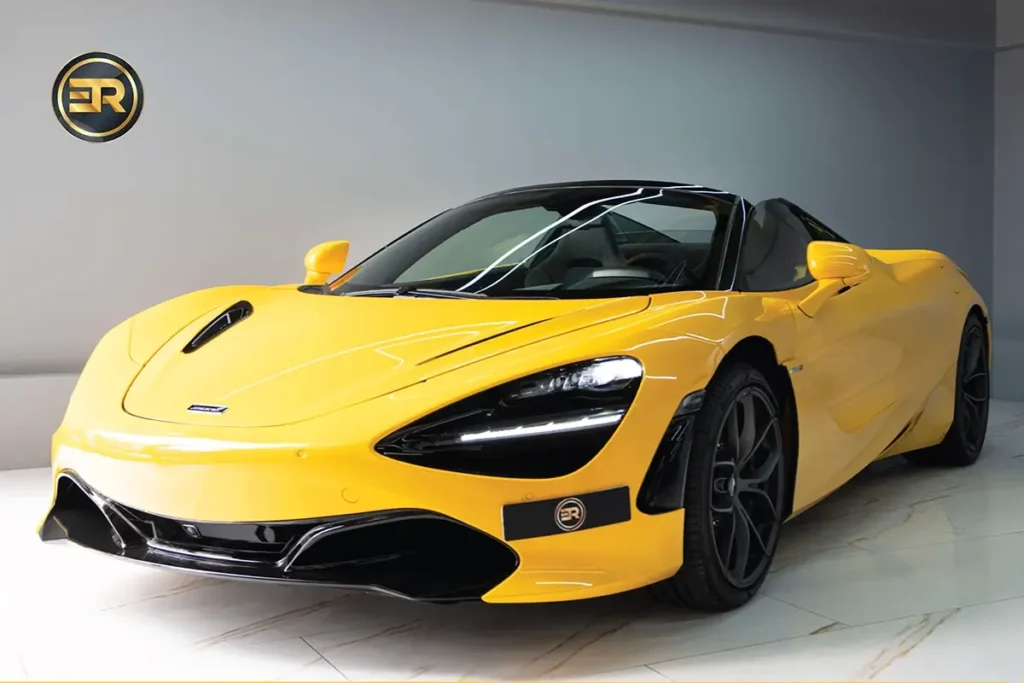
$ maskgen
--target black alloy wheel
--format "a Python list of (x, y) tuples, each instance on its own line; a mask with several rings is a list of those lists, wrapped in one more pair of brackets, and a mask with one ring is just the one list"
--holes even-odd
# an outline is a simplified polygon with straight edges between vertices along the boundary
[(983, 331), (979, 325), (972, 325), (967, 328), (964, 343), (963, 361), (958, 369), (958, 381), (957, 400), (961, 409), (959, 418), (962, 422), (961, 429), (965, 446), (972, 452), (980, 453), (986, 438), (989, 407), (989, 378), (987, 341)]
[(786, 512), (789, 459), (778, 400), (761, 372), (745, 362), (725, 362), (706, 390), (702, 409), (696, 417), (686, 485), (684, 521), (683, 564), (675, 576), (652, 587), (656, 594), (667, 601), (703, 611), (727, 611), (747, 603), (757, 592), (768, 574)]
[(990, 379), (989, 340), (986, 326), (980, 316), (972, 312), (968, 317), (961, 336), (956, 373), (956, 384), (953, 420), (945, 437), (939, 445), (905, 454), (906, 459), (915, 464), (960, 467), (972, 465), (980, 458), (987, 434), (990, 398)]
[(748, 588), (762, 577), (773, 555), (781, 524), (781, 512), (784, 501), (785, 481), (781, 478), (783, 454), (781, 431), (773, 400), (756, 385), (744, 389), (736, 399), (721, 427), (712, 469), (710, 505), (716, 554), (720, 567), (732, 585), (738, 588)]

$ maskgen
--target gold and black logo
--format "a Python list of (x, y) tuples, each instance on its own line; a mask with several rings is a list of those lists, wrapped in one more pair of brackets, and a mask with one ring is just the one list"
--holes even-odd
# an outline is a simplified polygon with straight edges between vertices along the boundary
[(52, 101), (55, 114), (64, 128), (77, 138), (90, 142), (106, 142), (122, 136), (136, 124), (143, 108), (143, 87), (138, 75), (128, 63), (116, 56), (105, 52), (91, 52), (73, 59), (60, 71), (53, 86)]
[(563, 531), (574, 531), (580, 528), (584, 523), (586, 519), (586, 508), (583, 503), (577, 498), (569, 498), (563, 500), (556, 506), (555, 513), (555, 521), (557, 526)]

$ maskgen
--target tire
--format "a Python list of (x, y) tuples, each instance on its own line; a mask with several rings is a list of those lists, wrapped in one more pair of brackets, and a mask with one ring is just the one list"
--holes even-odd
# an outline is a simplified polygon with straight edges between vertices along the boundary
[(985, 442), (989, 410), (990, 386), (988, 337), (986, 327), (978, 315), (972, 312), (968, 317), (963, 328), (958, 355), (954, 412), (952, 423), (942, 442), (937, 446), (905, 454), (905, 458), (913, 464), (952, 467), (963, 467), (972, 465), (979, 459)]
[[(702, 611), (721, 612), (741, 607), (757, 593), (767, 575), (777, 544), (787, 492), (787, 469), (790, 463), (782, 436), (779, 403), (763, 375), (754, 367), (744, 362), (726, 362), (707, 387), (701, 412), (696, 416), (685, 494), (685, 517), (682, 566), (675, 576), (651, 587), (655, 595), (664, 601)], [(741, 572), (743, 538), (746, 538), (747, 560)], [(733, 462), (747, 462), (738, 469)]]

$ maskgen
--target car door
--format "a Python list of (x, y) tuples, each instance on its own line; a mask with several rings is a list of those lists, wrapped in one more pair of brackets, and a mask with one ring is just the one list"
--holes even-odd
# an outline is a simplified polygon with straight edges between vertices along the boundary
[(834, 489), (862, 467), (866, 447), (886, 424), (886, 417), (897, 401), (895, 377), (902, 351), (885, 328), (890, 316), (879, 315), (878, 301), (889, 299), (896, 284), (883, 276), (870, 278), (829, 300), (812, 318), (802, 312), (798, 304), (819, 287), (809, 273), (806, 259), (807, 245), (816, 240), (843, 241), (837, 234), (807, 221), (798, 207), (782, 200), (771, 200), (755, 205), (744, 239), (737, 285), (742, 291), (763, 292), (768, 296), (785, 299), (791, 304), (797, 325), (797, 346), (789, 369), (800, 412), (800, 453), (795, 510)]

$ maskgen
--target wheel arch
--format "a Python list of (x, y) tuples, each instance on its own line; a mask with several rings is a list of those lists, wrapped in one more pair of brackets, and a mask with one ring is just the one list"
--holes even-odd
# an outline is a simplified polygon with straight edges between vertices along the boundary
[(989, 318), (983, 307), (979, 303), (974, 303), (969, 310), (967, 317), (974, 315), (981, 321), (984, 331), (986, 339), (986, 343), (988, 348), (989, 361), (991, 364), (992, 356), (992, 346), (993, 342), (992, 338), (991, 323)]
[(783, 512), (783, 520), (788, 519), (792, 515), (795, 483), (799, 457), (799, 424), (795, 394), (788, 369), (779, 361), (775, 346), (766, 338), (756, 334), (742, 339), (729, 349), (723, 358), (719, 367), (730, 361), (743, 362), (750, 364), (762, 373), (779, 402), (782, 413), (782, 434), (787, 446), (786, 451), (788, 458), (786, 474), (787, 480), (785, 508)]

